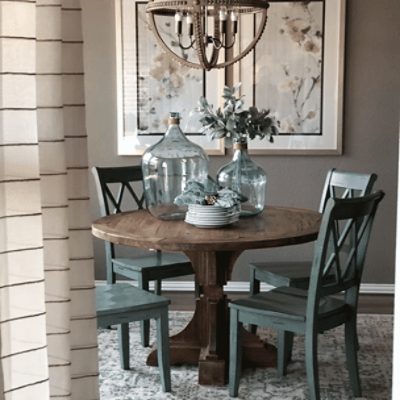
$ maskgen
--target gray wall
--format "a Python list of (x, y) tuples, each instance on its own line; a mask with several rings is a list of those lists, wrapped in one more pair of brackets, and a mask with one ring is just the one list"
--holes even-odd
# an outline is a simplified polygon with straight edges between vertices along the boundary
[[(322, 186), (327, 170), (333, 167), (363, 172), (373, 171), (379, 175), (377, 186), (387, 193), (377, 217), (369, 251), (364, 278), (364, 283), (394, 283), (395, 234), (399, 112), (400, 106), (400, 75), (398, 71), (400, 64), (400, 0), (347, 0), (343, 141), (344, 151), (342, 156), (254, 156), (255, 160), (264, 168), (268, 176), (267, 200), (269, 204), (305, 207), (317, 209)], [(85, 77), (90, 166), (97, 165), (108, 166), (133, 164), (141, 161), (137, 157), (117, 156), (115, 57), (115, 48), (113, 0), (83, 0), (83, 13)], [(304, 245), (279, 249), (245, 252), (236, 263), (233, 279), (241, 281), (247, 280), (247, 270), (246, 265), (249, 260), (286, 259), (292, 255), (302, 258), (310, 257), (312, 245)], [(104, 279), (103, 247), (101, 242), (95, 239), (96, 279)], [(211, 157), (210, 173), (215, 175), (218, 168), (229, 160), (229, 155)], [(92, 205), (92, 217), (97, 218), (98, 212), (93, 185), (91, 181)]]

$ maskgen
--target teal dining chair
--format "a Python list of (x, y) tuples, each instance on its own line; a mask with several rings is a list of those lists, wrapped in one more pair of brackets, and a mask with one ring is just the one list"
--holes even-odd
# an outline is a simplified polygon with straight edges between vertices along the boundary
[[(294, 261), (288, 262), (285, 261), (281, 262), (253, 262), (249, 264), (250, 274), (250, 295), (254, 295), (260, 292), (260, 282), (267, 283), (274, 287), (283, 286), (298, 287), (303, 289), (308, 287), (310, 273), (311, 261)], [(340, 171), (333, 168), (328, 171), (323, 189), (318, 212), (323, 213), (327, 203), (330, 198), (352, 198), (365, 195), (371, 193), (374, 184), (378, 176), (373, 173), (369, 174), (346, 171)], [(249, 330), (253, 333), (256, 333), (257, 326), (252, 325)]]
[[(160, 295), (162, 290), (162, 280), (195, 273), (187, 257), (182, 254), (157, 251), (150, 251), (146, 254), (139, 257), (117, 257), (116, 246), (112, 243), (105, 241), (107, 284), (115, 284), (117, 275), (138, 281), (138, 288), (149, 291), (149, 282), (154, 281), (155, 294)], [(92, 172), (94, 176), (101, 216), (106, 216), (124, 211), (144, 208), (143, 182), (141, 166), (124, 166), (120, 167), (93, 167)], [(147, 347), (149, 343), (149, 321), (145, 320), (141, 322), (141, 336), (143, 346)], [(198, 297), (199, 289), (195, 283), (195, 293)]]
[(128, 283), (118, 283), (110, 285), (97, 286), (95, 290), (96, 294), (96, 307), (97, 323), (98, 327), (106, 327), (112, 325), (118, 325), (118, 332), (120, 356), (121, 367), (127, 371), (129, 368), (129, 323), (135, 321), (142, 321), (154, 318), (156, 320), (157, 334), (157, 355), (162, 387), (165, 392), (171, 391), (170, 363), (169, 342), (168, 313), (169, 299), (165, 298), (135, 287)]
[[(276, 329), (278, 333), (278, 354), (277, 367), (279, 376), (286, 375), (286, 347), (285, 335), (290, 332), (305, 335), (305, 359), (310, 400), (319, 400), (320, 396), (317, 356), (317, 335), (344, 324), (346, 356), (351, 386), (355, 397), (361, 396), (361, 388), (358, 369), (356, 324), (359, 290), (365, 258), (373, 222), (378, 205), (384, 196), (384, 192), (380, 191), (363, 197), (345, 199), (329, 198), (326, 204), (319, 233), (315, 246), (308, 289), (283, 286), (269, 291), (234, 301), (230, 303), (230, 351), (229, 374), (229, 394), (236, 398), (238, 394), (242, 355), (241, 338), (243, 324), (251, 324)], [(325, 276), (333, 276), (334, 279), (325, 280)]]

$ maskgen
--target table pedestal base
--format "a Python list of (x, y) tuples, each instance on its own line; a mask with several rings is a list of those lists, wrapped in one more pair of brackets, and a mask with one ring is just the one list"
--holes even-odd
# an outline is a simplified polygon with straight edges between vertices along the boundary
[[(184, 251), (191, 261), (196, 275), (196, 279), (201, 288), (202, 294), (196, 301), (196, 308), (192, 319), (183, 331), (170, 338), (171, 365), (186, 364), (194, 364), (199, 366), (198, 384), (209, 385), (223, 385), (227, 383), (229, 363), (229, 320), (228, 299), (223, 290), (224, 285), (230, 280), (233, 266), (241, 251)], [(272, 346), (266, 346), (258, 337), (247, 332), (244, 339), (243, 363), (247, 366), (276, 366), (276, 352)], [(156, 351), (152, 350), (147, 361), (147, 365), (157, 365)]]
[[(217, 347), (217, 351), (210, 351), (210, 345), (207, 341), (205, 318), (202, 311), (204, 308), (204, 298), (196, 300), (198, 303), (192, 319), (184, 330), (170, 338), (170, 351), (171, 365), (179, 365), (183, 364), (198, 365), (199, 369), (198, 382), (203, 385), (210, 385), (221, 386), (226, 384), (228, 380), (229, 355), (228, 352), (229, 334), (227, 330), (219, 337), (222, 339)], [(276, 367), (276, 348), (273, 346), (264, 342), (257, 336), (243, 329), (243, 355), (242, 359), (244, 368), (251, 367)], [(147, 364), (153, 366), (157, 366), (157, 354), (154, 348), (149, 355), (147, 360)], [(228, 327), (228, 323), (220, 325)]]

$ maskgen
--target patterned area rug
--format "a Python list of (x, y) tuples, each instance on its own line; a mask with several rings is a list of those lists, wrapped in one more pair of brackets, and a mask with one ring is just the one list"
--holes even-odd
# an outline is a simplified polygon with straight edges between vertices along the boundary
[[(166, 394), (161, 391), (158, 368), (146, 366), (145, 361), (149, 350), (142, 347), (140, 343), (139, 324), (135, 323), (130, 325), (131, 356), (130, 360), (131, 370), (126, 372), (120, 368), (116, 330), (99, 329), (100, 388), (102, 400), (137, 400), (156, 399), (187, 400), (230, 399), (227, 387), (215, 387), (201, 386), (197, 384), (197, 367), (193, 366), (172, 367), (171, 373), (172, 385), (172, 392)], [(361, 314), (358, 321), (359, 339), (360, 345), (359, 360), (363, 397), (358, 399), (379, 400), (389, 400), (391, 396), (392, 348), (393, 316), (387, 315), (371, 315)], [(302, 337), (295, 337), (293, 359), (288, 368), (288, 375), (281, 380), (277, 378), (276, 369), (252, 369), (244, 370), (240, 383), (239, 398), (249, 400), (300, 400), (308, 398), (304, 360), (304, 342)], [(346, 368), (343, 335), (343, 328), (339, 327), (319, 337), (319, 367), (321, 391), (321, 398), (326, 400), (353, 399)], [(180, 331), (190, 319), (191, 312), (170, 312), (170, 332), (175, 333)], [(272, 343), (276, 343), (274, 332), (260, 329), (260, 336), (267, 339)], [(155, 340), (153, 323), (151, 341)]]

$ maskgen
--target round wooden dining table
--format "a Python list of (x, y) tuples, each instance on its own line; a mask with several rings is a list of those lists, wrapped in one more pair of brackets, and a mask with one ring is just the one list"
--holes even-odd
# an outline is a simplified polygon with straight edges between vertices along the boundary
[[(185, 253), (192, 263), (196, 279), (201, 288), (201, 295), (196, 301), (195, 311), (191, 320), (181, 332), (170, 338), (171, 364), (199, 364), (198, 382), (204, 385), (224, 385), (227, 381), (227, 375), (229, 360), (229, 328), (228, 299), (223, 287), (230, 279), (235, 262), (241, 253), (246, 250), (293, 245), (316, 240), (320, 224), (321, 214), (315, 211), (304, 209), (272, 206), (265, 208), (261, 214), (252, 217), (242, 218), (237, 222), (222, 228), (206, 229), (196, 227), (181, 220), (166, 221), (155, 218), (146, 209), (104, 217), (94, 222), (92, 226), (93, 235), (104, 240), (117, 244), (142, 248)], [(276, 348), (245, 330), (243, 344), (243, 363), (247, 366), (272, 367), (276, 365)], [(147, 365), (157, 365), (156, 353), (153, 349), (147, 360)]]

